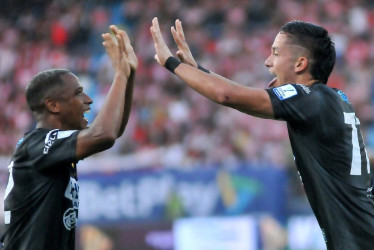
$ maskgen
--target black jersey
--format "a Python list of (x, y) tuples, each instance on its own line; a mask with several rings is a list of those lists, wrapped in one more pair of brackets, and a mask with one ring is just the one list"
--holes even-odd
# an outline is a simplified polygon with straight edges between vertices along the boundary
[(330, 88), (323, 84), (318, 83), (308, 87), (297, 84), (289, 84), (275, 88), (267, 89), (273, 106), (275, 118), (287, 121), (287, 126), (291, 144), (297, 168), (301, 177), (306, 194), (322, 230), (328, 249), (364, 250), (369, 249), (374, 249), (374, 202), (372, 194), (373, 179), (364, 143), (360, 130), (360, 123), (346, 95), (340, 90)]
[(18, 144), (9, 167), (9, 178), (4, 199), (5, 231), (2, 239), (4, 250), (13, 249), (21, 250), (62, 249), (74, 249), (75, 241), (75, 230), (78, 214), (79, 201), (78, 196), (79, 189), (77, 181), (75, 156), (78, 131), (71, 130), (67, 131), (40, 129), (36, 129), (26, 135)]

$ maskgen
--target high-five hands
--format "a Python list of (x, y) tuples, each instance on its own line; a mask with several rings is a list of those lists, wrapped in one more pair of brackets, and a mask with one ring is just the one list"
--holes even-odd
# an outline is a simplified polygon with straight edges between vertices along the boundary
[[(182, 62), (190, 65), (197, 68), (199, 66), (194, 59), (185, 38), (181, 22), (178, 18), (175, 22), (175, 26), (171, 27), (171, 32), (176, 43), (178, 47), (178, 50), (176, 54), (181, 61)], [(171, 56), (173, 56), (165, 42), (162, 36), (159, 25), (157, 17), (152, 19), (152, 25), (150, 29), (153, 38), (156, 51), (155, 59), (161, 66), (165, 66), (166, 60)]]
[(155, 58), (158, 63), (162, 66), (165, 66), (166, 61), (169, 57), (173, 56), (165, 42), (162, 36), (159, 25), (157, 17), (154, 17), (152, 21), (152, 25), (150, 28), (151, 33), (154, 41), (154, 44), (156, 52)]
[(127, 34), (124, 30), (119, 29), (116, 25), (111, 25), (110, 28), (115, 35), (119, 35), (124, 43), (124, 52), (128, 61), (130, 65), (131, 71), (134, 72), (137, 70), (138, 64), (138, 60), (136, 55), (134, 51), (129, 38)]
[(189, 47), (185, 39), (181, 21), (178, 18), (175, 22), (175, 28), (173, 25), (171, 28), (171, 32), (176, 43), (178, 47), (178, 52), (177, 50), (176, 54), (180, 60), (184, 63), (188, 64), (196, 68), (199, 66), (193, 57)]
[(102, 34), (103, 41), (103, 45), (106, 49), (108, 55), (112, 63), (113, 67), (116, 72), (123, 72), (128, 78), (131, 72), (137, 70), (138, 62), (136, 56), (131, 45), (128, 37), (125, 31), (118, 29), (115, 25), (111, 25), (110, 28), (115, 35), (114, 37), (108, 33)]

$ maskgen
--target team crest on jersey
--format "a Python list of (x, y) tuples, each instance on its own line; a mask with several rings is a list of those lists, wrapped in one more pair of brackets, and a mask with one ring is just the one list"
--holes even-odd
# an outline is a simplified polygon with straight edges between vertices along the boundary
[(69, 210), (66, 210), (63, 216), (63, 222), (66, 229), (70, 231), (70, 230), (75, 228), (76, 227), (77, 219), (77, 213), (75, 209), (71, 208), (67, 209)]
[(70, 230), (76, 227), (77, 217), (78, 219), (77, 213), (79, 206), (79, 187), (78, 183), (75, 179), (70, 177), (70, 179), (65, 191), (65, 197), (70, 200), (72, 201), (72, 208), (68, 208), (65, 212), (63, 216), (63, 220), (65, 228), (68, 230)]
[(294, 96), (297, 95), (297, 91), (295, 87), (293, 85), (289, 84), (274, 88), (273, 89), (274, 92), (280, 100), (284, 100)]

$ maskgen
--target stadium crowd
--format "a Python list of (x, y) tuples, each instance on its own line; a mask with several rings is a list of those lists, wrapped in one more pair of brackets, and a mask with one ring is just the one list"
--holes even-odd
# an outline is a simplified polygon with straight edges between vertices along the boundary
[[(54, 67), (71, 69), (79, 78), (86, 91), (94, 101), (88, 119), (92, 121), (111, 83), (112, 73), (109, 66), (110, 62), (102, 47), (100, 34), (107, 31), (109, 24), (117, 24), (128, 31), (140, 63), (136, 78), (133, 108), (126, 133), (107, 154), (126, 155), (162, 149), (159, 154), (153, 154), (154, 159), (162, 159), (164, 166), (233, 166), (244, 161), (260, 164), (269, 164), (285, 167), (290, 165), (291, 155), (285, 123), (255, 118), (212, 103), (191, 90), (163, 68), (158, 66), (154, 59), (155, 52), (149, 29), (153, 17), (158, 16), (166, 35), (177, 17), (182, 21), (188, 42), (197, 61), (206, 68), (246, 85), (265, 88), (272, 77), (264, 65), (274, 37), (283, 23), (295, 19), (317, 23), (327, 28), (332, 35), (337, 51), (337, 63), (327, 85), (343, 89), (356, 108), (369, 151), (374, 148), (373, 100), (374, 96), (374, 2), (369, 0), (319, 1), (273, 0), (256, 1), (240, 0), (231, 1), (227, 0), (206, 1), (202, 0), (145, 0), (105, 1), (39, 0), (32, 3), (27, 1), (3, 1), (0, 13), (0, 122), (0, 155), (10, 156), (18, 139), (35, 124), (24, 99), (25, 86), (34, 74), (42, 70)], [(166, 39), (171, 42), (170, 34)]]

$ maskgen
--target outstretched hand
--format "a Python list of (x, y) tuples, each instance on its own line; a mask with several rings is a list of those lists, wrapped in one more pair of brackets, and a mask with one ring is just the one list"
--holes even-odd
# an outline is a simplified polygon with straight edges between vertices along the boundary
[(155, 60), (162, 66), (165, 66), (166, 60), (171, 56), (173, 56), (165, 42), (162, 36), (159, 25), (157, 17), (154, 17), (152, 21), (152, 25), (150, 28), (151, 33), (154, 41), (154, 45), (156, 50)]
[(125, 77), (129, 77), (131, 71), (129, 62), (127, 58), (127, 52), (125, 43), (122, 37), (118, 34), (116, 34), (114, 38), (112, 35), (108, 33), (104, 33), (106, 34), (102, 34), (103, 41), (102, 45), (103, 44), (110, 59), (113, 67), (116, 72), (122, 72), (127, 76)]
[(173, 25), (171, 28), (171, 32), (179, 50), (176, 53), (176, 54), (180, 60), (184, 63), (188, 64), (196, 68), (199, 66), (193, 57), (189, 47), (185, 39), (181, 21), (178, 18), (175, 22), (175, 28)]
[(112, 31), (116, 36), (119, 35), (124, 44), (123, 46), (125, 55), (130, 65), (131, 71), (136, 71), (138, 67), (138, 60), (136, 55), (134, 51), (129, 38), (127, 34), (124, 30), (119, 29), (116, 25), (110, 25), (110, 28)]

